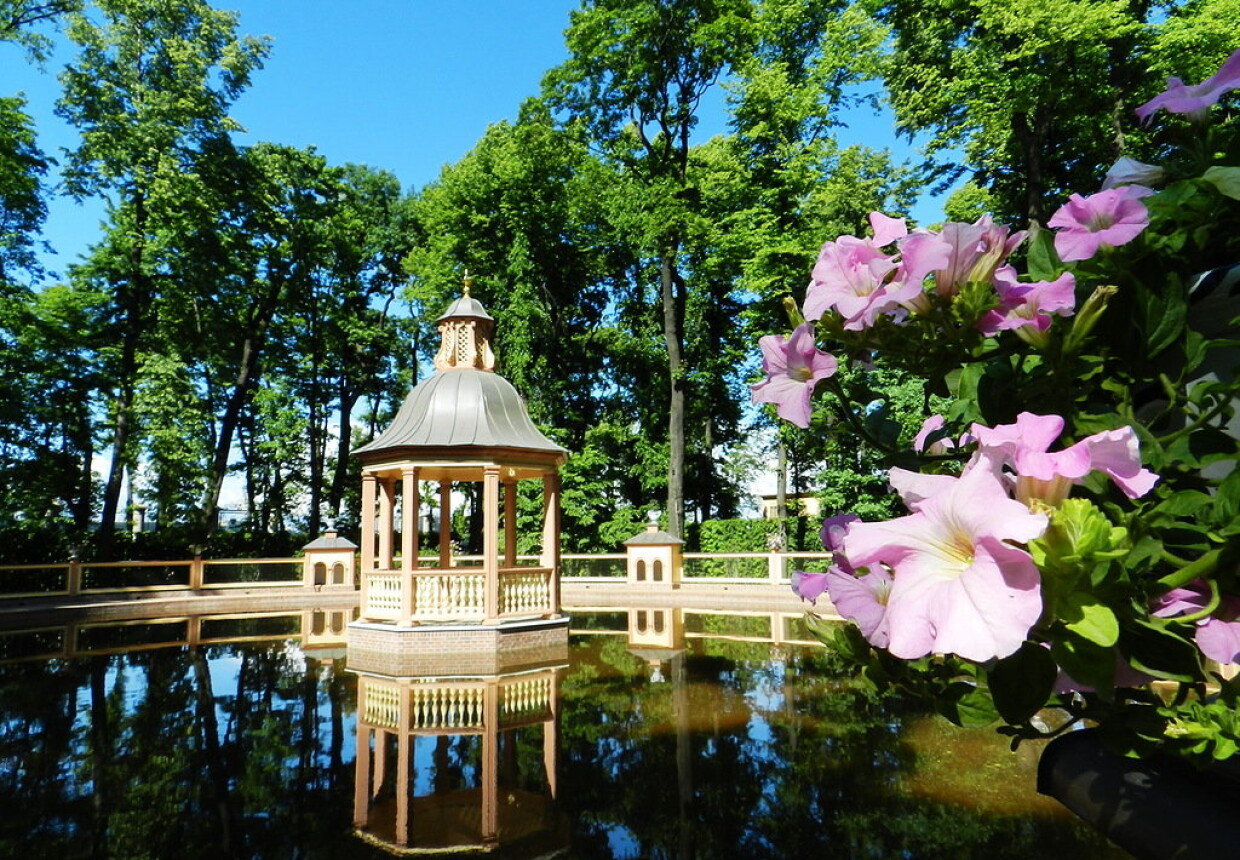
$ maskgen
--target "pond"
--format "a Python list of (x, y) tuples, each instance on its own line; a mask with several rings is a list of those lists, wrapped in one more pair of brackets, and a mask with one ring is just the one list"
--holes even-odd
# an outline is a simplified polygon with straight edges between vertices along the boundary
[(320, 623), (292, 616), (148, 619), (145, 623), (74, 625), (0, 634), (0, 858), (375, 858), (476, 845), (499, 857), (637, 858), (1121, 858), (1126, 856), (1033, 789), (1036, 748), (1009, 753), (1004, 740), (991, 732), (962, 731), (897, 699), (880, 699), (854, 680), (826, 649), (712, 636), (710, 615), (673, 649), (636, 645), (627, 637), (625, 612), (575, 614), (563, 658), (487, 678), (386, 678), (350, 670), (342, 638)]

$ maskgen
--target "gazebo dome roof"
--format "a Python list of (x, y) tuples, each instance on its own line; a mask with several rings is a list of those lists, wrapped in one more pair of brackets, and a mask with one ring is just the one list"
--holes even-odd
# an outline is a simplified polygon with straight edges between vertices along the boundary
[(493, 317), (489, 315), (481, 303), (466, 292), (453, 303), (436, 321), (441, 322), (454, 318), (472, 318), (493, 321)]
[(466, 368), (439, 371), (417, 385), (407, 397), (391, 425), (370, 443), (357, 449), (356, 454), (369, 454), (407, 448), (480, 447), (518, 449), (564, 455), (566, 450), (546, 437), (529, 418), (523, 398), (509, 382), (492, 371)]
[(366, 459), (382, 453), (417, 453), (408, 449), (435, 449), (440, 456), (444, 449), (461, 449), (462, 454), (481, 449), (502, 449), (536, 455), (536, 460), (562, 462), (568, 452), (545, 436), (529, 418), (523, 398), (509, 382), (494, 372), (495, 359), (490, 344), (494, 320), (469, 292), (470, 280), (467, 276), (463, 293), (438, 320), (442, 341), (435, 359), (436, 372), (416, 386), (405, 400), (391, 425), (372, 441), (354, 451)]

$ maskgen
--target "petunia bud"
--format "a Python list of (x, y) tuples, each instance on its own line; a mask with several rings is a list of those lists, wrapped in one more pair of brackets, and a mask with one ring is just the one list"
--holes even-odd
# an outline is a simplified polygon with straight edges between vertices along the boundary
[(1118, 291), (1118, 287), (1113, 285), (1099, 285), (1085, 301), (1076, 315), (1071, 329), (1065, 339), (1064, 346), (1064, 354), (1074, 354), (1083, 344), (1103, 314), (1109, 301)]
[(806, 321), (804, 316), (793, 297), (789, 296), (785, 296), (783, 300), (783, 306), (790, 322), (791, 327), (795, 329), (801, 325)]
[(1118, 186), (1132, 184), (1154, 187), (1166, 181), (1166, 170), (1159, 166), (1147, 164), (1128, 157), (1121, 157), (1109, 169), (1102, 184), (1102, 190), (1110, 189)]

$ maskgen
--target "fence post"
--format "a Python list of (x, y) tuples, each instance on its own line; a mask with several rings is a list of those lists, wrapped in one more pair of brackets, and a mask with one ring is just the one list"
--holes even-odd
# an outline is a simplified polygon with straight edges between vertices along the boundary
[(204, 566), (200, 547), (193, 547), (194, 555), (190, 568), (189, 581), (189, 588), (192, 590), (199, 590), (203, 587), (204, 581)]
[(768, 573), (770, 582), (777, 585), (783, 582), (785, 564), (784, 555), (777, 551), (768, 552)]
[(66, 587), (68, 595), (76, 595), (80, 594), (81, 590), (82, 567), (78, 553), (76, 549), (70, 551)]

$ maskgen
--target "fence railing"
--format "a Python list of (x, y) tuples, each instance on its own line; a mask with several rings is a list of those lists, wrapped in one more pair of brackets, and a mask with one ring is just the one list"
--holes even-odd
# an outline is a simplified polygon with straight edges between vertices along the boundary
[(195, 558), (187, 560), (165, 561), (72, 562), (56, 564), (17, 565), (0, 565), (0, 599), (10, 599), (59, 596), (156, 593), (170, 591), (225, 591), (229, 589), (301, 586), (303, 576), (303, 560), (298, 558), (222, 559)]
[[(223, 593), (231, 589), (301, 587), (303, 582), (303, 558), (218, 559), (195, 558), (186, 560), (154, 561), (78, 562), (14, 565), (0, 565), (0, 600), (59, 596), (149, 594), (184, 590)], [(824, 571), (831, 556), (827, 553), (684, 553), (683, 581), (742, 581), (786, 583), (794, 570)], [(600, 582), (624, 580), (626, 573), (626, 555), (612, 554), (563, 554), (560, 558), (561, 579)], [(512, 598), (529, 601), (533, 580), (544, 574), (537, 556), (518, 556), (517, 567), (507, 569), (524, 590)], [(454, 556), (452, 572), (462, 577), (481, 568), (481, 556)], [(422, 565), (419, 575), (438, 572)]]

